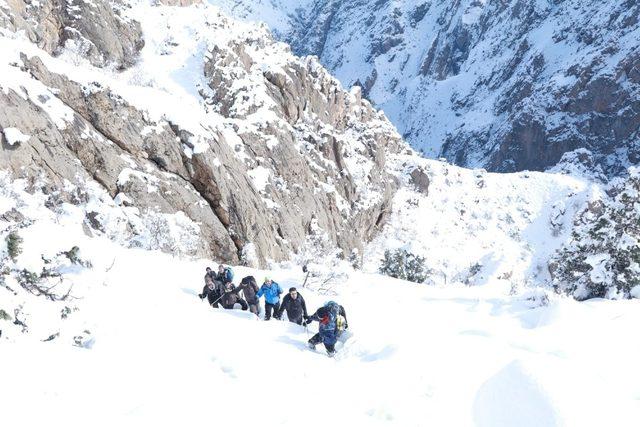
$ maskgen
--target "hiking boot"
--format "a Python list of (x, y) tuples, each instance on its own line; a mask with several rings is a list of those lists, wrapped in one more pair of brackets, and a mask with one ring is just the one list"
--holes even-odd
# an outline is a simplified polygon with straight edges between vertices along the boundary
[(314, 343), (310, 342), (308, 342), (308, 347), (313, 350), (317, 349), (316, 348), (316, 345)]

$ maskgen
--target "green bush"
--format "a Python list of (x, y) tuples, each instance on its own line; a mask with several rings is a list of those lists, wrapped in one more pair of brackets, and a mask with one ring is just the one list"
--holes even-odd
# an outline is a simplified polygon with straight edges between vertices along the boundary
[(556, 291), (568, 294), (579, 300), (594, 298), (630, 298), (634, 287), (640, 286), (640, 170), (630, 169), (629, 178), (616, 180), (599, 200), (592, 201), (575, 216), (571, 237), (555, 254), (548, 265)]
[(378, 272), (384, 275), (417, 283), (423, 283), (427, 278), (427, 271), (425, 267), (425, 258), (413, 254), (403, 249), (398, 249), (394, 251), (385, 250), (384, 258)]
[(8, 252), (11, 259), (15, 261), (18, 256), (22, 253), (22, 247), (23, 239), (19, 236), (17, 232), (13, 231), (7, 236), (6, 241)]

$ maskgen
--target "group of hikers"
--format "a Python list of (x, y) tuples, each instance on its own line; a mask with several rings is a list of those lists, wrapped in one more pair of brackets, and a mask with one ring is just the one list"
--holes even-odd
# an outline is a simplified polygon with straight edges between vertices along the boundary
[[(330, 357), (336, 353), (335, 346), (340, 335), (348, 326), (344, 307), (332, 301), (317, 309), (315, 313), (309, 316), (304, 298), (299, 293), (295, 287), (291, 287), (286, 295), (280, 300), (283, 290), (280, 285), (269, 277), (265, 277), (260, 288), (253, 276), (244, 277), (237, 287), (233, 282), (234, 276), (232, 268), (220, 264), (217, 272), (207, 266), (204, 278), (205, 283), (202, 293), (198, 295), (201, 300), (207, 299), (208, 303), (215, 308), (234, 309), (238, 303), (243, 311), (249, 310), (254, 314), (259, 317), (261, 313), (260, 298), (264, 296), (265, 302), (264, 320), (268, 321), (273, 317), (280, 320), (285, 312), (289, 321), (305, 327), (313, 321), (319, 322), (319, 332), (309, 339), (308, 344), (313, 350), (317, 344), (323, 343)], [(241, 291), (244, 297), (240, 296)]]

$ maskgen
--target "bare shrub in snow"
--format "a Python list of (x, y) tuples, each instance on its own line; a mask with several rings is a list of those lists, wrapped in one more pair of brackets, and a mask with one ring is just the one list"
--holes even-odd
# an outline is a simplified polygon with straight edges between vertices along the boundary
[(134, 241), (136, 246), (142, 247), (146, 249), (159, 250), (179, 256), (192, 256), (197, 255), (198, 243), (200, 232), (199, 226), (181, 212), (174, 214), (167, 214), (148, 211), (141, 218), (140, 230), (137, 237)]
[(358, 270), (362, 268), (363, 260), (363, 256), (361, 252), (356, 248), (353, 248), (348, 258), (348, 261), (354, 270)]
[(80, 254), (80, 248), (77, 246), (73, 246), (69, 251), (65, 251), (60, 253), (59, 255), (64, 255), (71, 263), (75, 265), (79, 265), (88, 268), (92, 268), (91, 262), (82, 258)]
[(342, 250), (335, 247), (332, 243), (326, 231), (319, 226), (317, 219), (314, 216), (308, 226), (308, 233), (306, 237), (305, 242), (294, 259), (296, 263), (306, 266), (308, 273), (308, 278), (305, 287), (313, 290), (322, 295), (336, 295), (335, 288), (341, 284), (348, 280), (349, 274), (351, 268), (344, 259), (344, 255)]
[(479, 262), (477, 262), (472, 265), (469, 268), (463, 280), (462, 280), (464, 284), (469, 285), (473, 284), (475, 280), (477, 275), (482, 271), (482, 264)]
[(575, 217), (571, 239), (562, 246), (550, 260), (549, 269), (553, 279), (553, 285), (556, 290), (571, 295), (580, 300), (597, 297), (610, 298), (630, 298), (633, 288), (640, 285), (640, 172), (633, 167), (628, 178), (615, 181), (611, 186), (607, 195), (602, 195), (601, 199), (592, 201)]
[(248, 243), (243, 246), (241, 256), (241, 264), (248, 267), (254, 268), (258, 268), (260, 264), (259, 259), (257, 255), (255, 244), (251, 243)]
[(392, 277), (417, 283), (423, 283), (427, 278), (428, 272), (425, 266), (425, 258), (419, 256), (409, 252), (404, 249), (398, 249), (394, 251), (386, 250), (384, 254), (384, 258), (379, 269), (379, 273)]
[(549, 296), (547, 294), (544, 289), (536, 288), (532, 289), (529, 289), (525, 291), (518, 296), (518, 299), (522, 301), (530, 308), (536, 308), (541, 307), (548, 306), (550, 302)]
[(19, 272), (18, 277), (18, 282), (22, 287), (26, 289), (38, 284), (40, 280), (40, 276), (37, 273), (24, 269)]

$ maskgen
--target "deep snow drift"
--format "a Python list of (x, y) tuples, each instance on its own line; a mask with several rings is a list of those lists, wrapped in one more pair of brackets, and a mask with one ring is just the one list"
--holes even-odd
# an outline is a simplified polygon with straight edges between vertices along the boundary
[[(215, 262), (186, 258), (198, 237), (179, 214), (159, 214), (147, 222), (142, 211), (91, 182), (67, 183), (66, 194), (39, 191), (47, 182), (14, 181), (0, 171), (0, 422), (9, 425), (251, 425), (551, 426), (634, 426), (640, 418), (640, 374), (636, 368), (640, 355), (637, 334), (640, 300), (577, 302), (536, 287), (548, 283), (548, 257), (570, 237), (573, 216), (601, 187), (587, 180), (556, 174), (525, 173), (502, 175), (458, 168), (442, 162), (421, 159), (409, 152), (389, 155), (386, 171), (400, 181), (388, 222), (362, 254), (363, 270), (358, 272), (332, 255), (336, 249), (322, 230), (317, 228), (295, 261), (313, 259), (313, 275), (301, 292), (312, 311), (330, 298), (346, 306), (350, 325), (349, 336), (334, 360), (306, 348), (307, 330), (283, 321), (263, 322), (242, 311), (213, 310), (196, 297), (203, 285), (204, 268)], [(164, 35), (147, 20), (147, 47), (138, 68), (110, 76), (87, 66), (70, 51), (46, 62), (61, 73), (112, 84), (150, 113), (174, 115), (197, 128), (200, 103), (193, 84), (202, 71), (188, 59), (205, 52), (190, 31)], [(430, 285), (411, 284), (376, 275), (384, 249), (404, 247), (426, 258)], [(299, 265), (273, 263), (269, 271), (235, 267), (236, 281), (245, 275), (270, 276), (286, 288), (304, 283)], [(256, 166), (247, 175), (260, 193), (275, 176)], [(11, 145), (28, 144), (31, 134), (19, 131), (4, 132)], [(415, 188), (410, 173), (422, 169), (429, 188)], [(51, 97), (50, 114), (65, 123), (66, 111)], [(189, 23), (196, 10), (176, 18), (167, 12), (162, 22)], [(171, 35), (186, 49), (164, 56), (163, 42), (172, 47)], [(4, 46), (14, 60), (24, 41), (16, 39)], [(103, 229), (90, 225), (92, 212), (105, 218)], [(176, 257), (139, 248), (171, 248)], [(124, 169), (123, 182), (144, 172)], [(359, 182), (367, 182), (367, 168), (359, 167)], [(14, 80), (16, 87), (32, 80)]]
[[(216, 423), (279, 425), (324, 425), (328, 422), (349, 425), (556, 426), (634, 425), (640, 415), (640, 377), (634, 368), (640, 354), (634, 331), (640, 316), (637, 301), (618, 303), (599, 301), (581, 304), (567, 299), (553, 300), (548, 307), (529, 307), (529, 302), (507, 296), (507, 289), (494, 286), (441, 288), (412, 285), (372, 275), (354, 275), (332, 298), (346, 306), (352, 334), (334, 360), (304, 347), (308, 336), (303, 328), (282, 321), (260, 322), (245, 312), (210, 309), (196, 297), (206, 262), (187, 262), (150, 252), (114, 250), (115, 266), (82, 302), (82, 311), (71, 315), (67, 327), (76, 323), (75, 315), (83, 319), (82, 328), (90, 328), (93, 336), (90, 349), (71, 346), (66, 335), (47, 343), (18, 336), (15, 343), (4, 342), (0, 355), (2, 419), (10, 425), (152, 425), (209, 425)], [(302, 275), (286, 270), (269, 273), (285, 287), (301, 283)], [(311, 308), (330, 298), (301, 289)], [(237, 267), (239, 277), (250, 272)]]
[[(312, 311), (329, 299), (342, 303), (347, 311), (351, 333), (334, 360), (304, 347), (309, 336), (302, 327), (282, 321), (261, 322), (246, 312), (213, 309), (196, 297), (202, 286), (204, 269), (211, 261), (189, 261), (156, 252), (121, 248), (105, 237), (87, 237), (82, 230), (82, 207), (66, 204), (55, 213), (42, 205), (43, 199), (20, 192), (16, 186), (13, 201), (1, 197), (3, 212), (17, 205), (36, 222), (20, 230), (23, 251), (4, 268), (38, 270), (45, 265), (44, 260), (76, 244), (81, 257), (93, 266), (61, 265), (60, 294), (73, 284), (70, 300), (54, 302), (26, 293), (9, 274), (3, 284), (14, 290), (2, 289), (0, 307), (20, 303), (17, 316), (28, 328), (1, 319), (0, 358), (2, 420), (9, 425), (204, 425), (219, 424), (310, 425), (342, 424), (346, 425), (565, 426), (635, 425), (640, 416), (640, 375), (636, 368), (640, 347), (634, 338), (640, 317), (639, 300), (578, 302), (535, 290), (513, 295), (508, 282), (491, 280), (482, 286), (465, 286), (459, 283), (419, 285), (337, 267), (345, 279), (327, 289), (323, 284), (330, 272), (309, 279), (306, 288), (300, 290)], [(302, 285), (304, 277), (298, 267), (285, 265), (266, 272), (235, 267), (236, 280), (249, 273), (261, 280), (267, 273), (285, 288)]]

